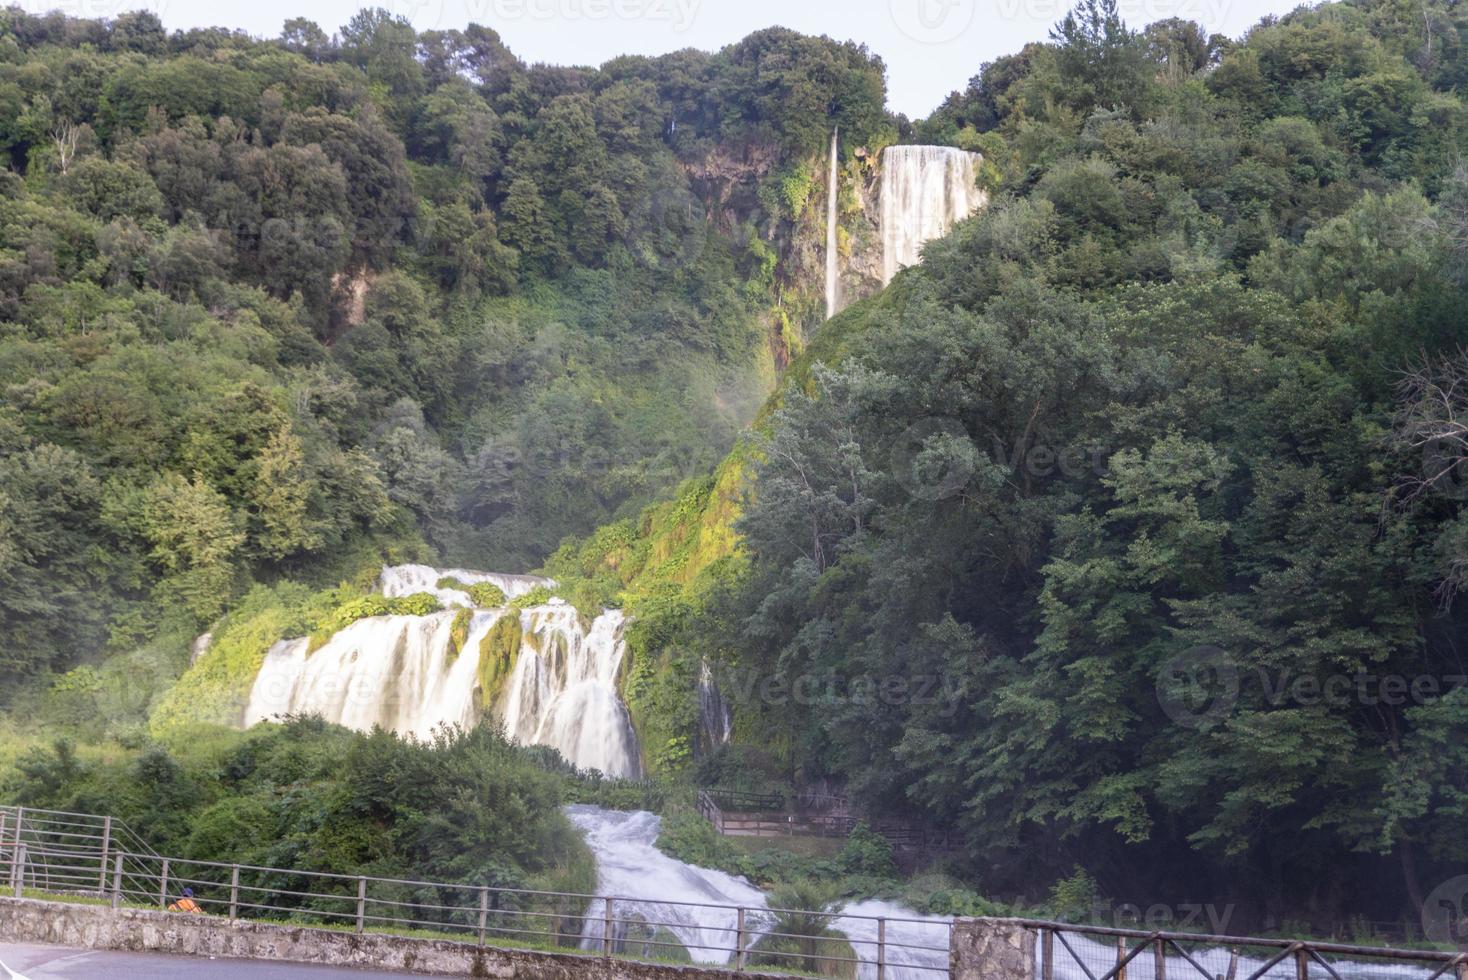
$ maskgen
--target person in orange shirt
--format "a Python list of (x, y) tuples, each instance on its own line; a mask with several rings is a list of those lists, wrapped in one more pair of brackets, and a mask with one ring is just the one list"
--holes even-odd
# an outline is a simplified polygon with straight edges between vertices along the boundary
[(179, 900), (168, 907), (168, 912), (179, 912), (193, 914), (202, 914), (202, 910), (193, 897), (194, 893), (191, 888), (187, 887), (182, 890), (182, 895)]

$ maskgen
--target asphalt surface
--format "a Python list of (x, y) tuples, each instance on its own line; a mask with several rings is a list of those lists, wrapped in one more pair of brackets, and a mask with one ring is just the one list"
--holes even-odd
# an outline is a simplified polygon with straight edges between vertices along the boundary
[(266, 961), (204, 958), (140, 953), (103, 952), (54, 946), (0, 943), (0, 980), (169, 980), (231, 978), (241, 977), (250, 980), (421, 980), (421, 975), (290, 964)]

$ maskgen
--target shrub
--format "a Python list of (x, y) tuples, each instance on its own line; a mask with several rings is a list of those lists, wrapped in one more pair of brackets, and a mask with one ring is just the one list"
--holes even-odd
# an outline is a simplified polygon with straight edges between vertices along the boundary
[(484, 582), (469, 586), (466, 590), (475, 606), (481, 608), (499, 608), (505, 606), (508, 599), (502, 589), (492, 583)]
[(897, 872), (891, 843), (883, 836), (873, 831), (864, 820), (855, 825), (838, 859), (843, 871), (848, 874), (887, 878), (896, 877)]
[(517, 610), (523, 610), (548, 603), (554, 595), (551, 589), (545, 586), (536, 586), (528, 592), (510, 601), (510, 608)]

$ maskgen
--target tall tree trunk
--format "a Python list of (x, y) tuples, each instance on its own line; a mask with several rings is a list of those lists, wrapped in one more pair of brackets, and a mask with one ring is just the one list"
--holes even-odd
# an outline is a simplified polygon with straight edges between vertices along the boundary
[(1415, 915), (1419, 919), (1422, 913), (1425, 900), (1418, 877), (1415, 861), (1415, 852), (1410, 842), (1404, 840), (1400, 842), (1397, 848), (1404, 884)]

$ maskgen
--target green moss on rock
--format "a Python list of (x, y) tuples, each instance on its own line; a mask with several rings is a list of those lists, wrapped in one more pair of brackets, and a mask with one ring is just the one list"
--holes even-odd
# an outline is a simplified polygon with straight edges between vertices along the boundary
[(488, 710), (497, 702), (509, 677), (513, 674), (521, 647), (523, 635), (519, 614), (512, 612), (499, 617), (479, 643), (479, 658), (477, 674), (479, 682), (478, 702), (481, 710)]
[(451, 626), (447, 663), (451, 664), (457, 660), (467, 640), (470, 627), (473, 617), (473, 610), (460, 608), (456, 613)]

